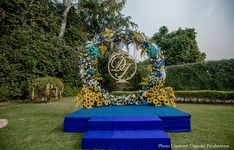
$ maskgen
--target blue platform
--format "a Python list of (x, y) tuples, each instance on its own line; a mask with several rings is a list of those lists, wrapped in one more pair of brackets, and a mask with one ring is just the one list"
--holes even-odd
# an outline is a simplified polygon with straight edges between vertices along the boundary
[(159, 107), (149, 106), (112, 106), (108, 107), (97, 107), (90, 109), (81, 109), (69, 115), (65, 116), (64, 123), (64, 132), (87, 132), (82, 139), (82, 148), (85, 149), (155, 149), (166, 150), (171, 149), (171, 143), (170, 139), (165, 132), (186, 132), (191, 131), (190, 123), (191, 115), (172, 107), (166, 106)]
[(66, 116), (65, 115), (64, 124), (64, 131), (67, 132), (87, 132), (88, 130), (88, 120), (92, 118), (93, 117), (97, 117), (118, 116), (126, 116), (130, 117), (135, 116), (143, 116), (152, 117), (156, 116), (163, 120), (163, 129), (168, 132), (187, 132), (191, 131), (190, 122), (191, 115), (182, 111), (178, 109), (167, 106), (156, 107), (152, 106), (110, 106), (108, 107), (95, 107), (91, 109), (81, 109)]

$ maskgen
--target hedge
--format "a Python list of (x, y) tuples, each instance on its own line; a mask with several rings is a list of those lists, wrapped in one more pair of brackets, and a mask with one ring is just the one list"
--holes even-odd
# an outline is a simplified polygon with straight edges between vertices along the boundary
[(191, 98), (198, 98), (211, 99), (228, 100), (234, 100), (234, 91), (223, 91), (207, 90), (198, 90), (194, 91), (175, 91), (175, 93), (176, 97)]
[(170, 86), (171, 86), (176, 90), (234, 90), (234, 59), (229, 59), (231, 60), (210, 61), (205, 62), (201, 63), (186, 64), (182, 65), (170, 66), (167, 69), (167, 77), (165, 85)]
[[(195, 63), (180, 65), (167, 66), (167, 76), (165, 84), (166, 86), (170, 86), (174, 88), (176, 90), (234, 90), (234, 59), (228, 59), (230, 60), (210, 61), (198, 63)], [(141, 75), (141, 77), (145, 77), (147, 74), (147, 65), (138, 65)]]

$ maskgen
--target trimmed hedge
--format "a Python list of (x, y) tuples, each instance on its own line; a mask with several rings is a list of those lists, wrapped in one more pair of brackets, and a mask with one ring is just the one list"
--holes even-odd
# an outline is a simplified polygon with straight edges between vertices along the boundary
[(229, 59), (231, 60), (210, 61), (205, 62), (201, 63), (186, 64), (182, 65), (171, 66), (167, 67), (167, 78), (165, 84), (166, 86), (170, 86), (174, 88), (176, 90), (234, 90), (234, 59)]
[(211, 99), (228, 100), (234, 100), (234, 91), (221, 91), (205, 90), (199, 90), (195, 91), (175, 91), (175, 93), (176, 97), (191, 98), (200, 98)]
[[(234, 90), (234, 59), (228, 59), (230, 60), (210, 61), (204, 62), (179, 65), (167, 66), (167, 76), (165, 84), (165, 86), (170, 86), (174, 88), (176, 90)], [(138, 64), (138, 69), (140, 70), (140, 74), (141, 78), (146, 77), (147, 73), (147, 65), (142, 65)]]

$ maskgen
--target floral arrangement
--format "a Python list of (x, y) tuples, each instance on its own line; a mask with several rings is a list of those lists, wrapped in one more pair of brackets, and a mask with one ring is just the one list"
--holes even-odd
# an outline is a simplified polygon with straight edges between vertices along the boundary
[[(115, 30), (107, 29), (94, 37), (93, 41), (87, 43), (86, 49), (82, 59), (80, 61), (80, 73), (83, 86), (80, 94), (81, 94), (83, 101), (83, 108), (91, 108), (95, 106), (106, 106), (135, 105), (139, 105), (148, 104), (156, 106), (169, 105), (175, 107), (174, 97), (175, 98), (173, 89), (170, 87), (164, 87), (163, 84), (165, 80), (166, 76), (165, 69), (165, 59), (163, 55), (163, 51), (154, 43), (151, 41), (142, 33), (128, 29), (121, 29)], [(100, 74), (97, 71), (95, 67), (98, 57), (103, 54), (107, 51), (112, 51), (115, 47), (125, 44), (128, 48), (129, 44), (134, 44), (137, 48), (137, 50), (141, 50), (141, 55), (146, 54), (150, 59), (149, 71), (148, 76), (145, 80), (145, 84), (142, 90), (141, 90), (136, 94), (132, 94), (125, 96), (118, 96), (110, 94), (107, 90), (102, 87), (98, 81), (102, 79)], [(78, 102), (78, 95), (75, 99), (76, 102)]]
[(37, 78), (32, 81), (32, 84), (31, 99), (34, 101), (42, 102), (47, 101), (51, 99), (58, 99), (62, 97), (62, 94), (64, 90), (64, 86), (63, 82), (59, 79), (54, 77), (40, 77), (38, 78)]

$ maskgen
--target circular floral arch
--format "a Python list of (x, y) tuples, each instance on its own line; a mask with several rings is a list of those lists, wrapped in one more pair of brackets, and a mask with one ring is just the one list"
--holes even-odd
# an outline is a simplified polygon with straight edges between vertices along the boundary
[[(95, 106), (110, 106), (117, 105), (115, 106), (126, 105), (145, 105), (147, 104), (155, 106), (169, 105), (175, 107), (174, 97), (175, 98), (173, 89), (170, 87), (164, 87), (163, 83), (164, 83), (166, 77), (165, 68), (165, 59), (163, 55), (163, 51), (154, 43), (150, 40), (142, 33), (128, 29), (120, 29), (116, 30), (106, 29), (103, 33), (97, 34), (93, 40), (87, 43), (85, 52), (82, 59), (81, 58), (79, 68), (83, 86), (81, 91), (74, 100), (78, 101), (81, 100), (83, 108), (91, 108)], [(97, 58), (99, 57), (107, 51), (112, 51), (119, 46), (123, 44), (127, 46), (133, 44), (141, 51), (141, 55), (147, 55), (150, 60), (149, 70), (147, 78), (144, 79), (145, 83), (144, 87), (135, 94), (123, 95), (119, 96), (111, 94), (105, 89), (101, 85), (99, 81), (101, 77), (96, 68)]]

